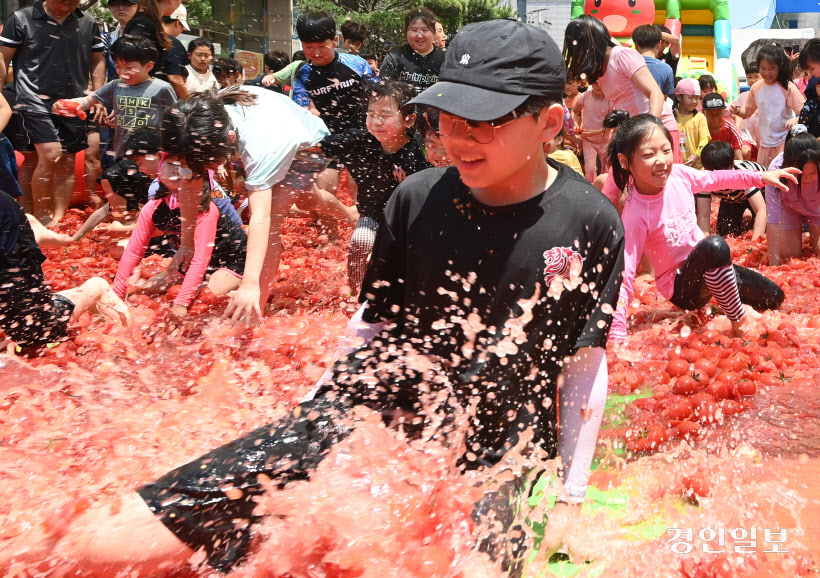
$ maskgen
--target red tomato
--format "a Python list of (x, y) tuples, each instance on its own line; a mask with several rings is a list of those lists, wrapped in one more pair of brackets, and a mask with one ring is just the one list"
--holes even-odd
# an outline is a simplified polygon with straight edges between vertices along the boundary
[(685, 439), (691, 439), (697, 437), (702, 427), (697, 423), (689, 420), (685, 420), (678, 423), (675, 427), (677, 437)]
[(203, 303), (209, 305), (213, 305), (217, 303), (219, 299), (207, 286), (201, 290), (196, 299), (197, 303)]
[(738, 395), (743, 396), (750, 396), (755, 394), (756, 390), (756, 386), (754, 381), (750, 380), (740, 380), (735, 383), (735, 391)]
[(178, 295), (182, 287), (179, 283), (168, 288), (165, 296), (167, 301), (173, 301)]
[(684, 398), (675, 401), (669, 404), (663, 409), (662, 414), (672, 420), (688, 420), (692, 415), (693, 411), (693, 407), (691, 403), (688, 399)]
[(646, 453), (652, 451), (653, 447), (651, 442), (645, 437), (634, 437), (626, 439), (626, 446), (629, 451), (633, 452), (642, 453)]
[(710, 384), (706, 389), (706, 393), (710, 394), (717, 400), (726, 400), (731, 398), (733, 393), (733, 388), (725, 383), (717, 381)]
[(188, 310), (188, 316), (194, 316), (201, 315), (210, 311), (210, 305), (203, 303), (194, 303)]
[(689, 348), (691, 349), (686, 349), (681, 352), (681, 357), (685, 359), (691, 363), (695, 363), (702, 358), (701, 352), (693, 348)]
[(685, 375), (689, 372), (690, 368), (689, 362), (681, 358), (674, 358), (669, 361), (666, 368), (666, 372), (669, 376), (671, 378), (679, 377)]
[(763, 373), (757, 375), (755, 381), (763, 386), (772, 387), (779, 387), (784, 385), (784, 379), (776, 375), (769, 373)]
[(697, 393), (700, 389), (700, 385), (692, 376), (684, 375), (679, 377), (671, 389), (676, 395), (691, 395)]
[(699, 470), (692, 475), (686, 477), (683, 479), (684, 485), (684, 495), (688, 498), (697, 500), (698, 497), (703, 497), (710, 496), (712, 492), (712, 483), (709, 476), (705, 475), (703, 471)]
[(782, 331), (776, 330), (771, 330), (760, 335), (758, 342), (762, 344), (771, 343), (775, 343), (781, 347), (785, 347), (791, 344)]
[(646, 429), (646, 439), (651, 443), (651, 448), (656, 450), (660, 445), (668, 440), (668, 436), (666, 430), (659, 426), (653, 426)]
[(724, 399), (720, 404), (721, 409), (723, 414), (728, 416), (735, 415), (741, 413), (746, 409), (744, 405), (736, 401), (729, 399)]
[(143, 279), (149, 279), (161, 273), (166, 269), (161, 264), (151, 263), (149, 264), (143, 265), (140, 274)]
[(718, 370), (717, 366), (711, 361), (707, 359), (700, 359), (694, 363), (694, 367), (696, 372), (707, 375), (710, 378), (714, 377), (717, 374)]
[(721, 359), (717, 365), (719, 369), (725, 371), (738, 372), (742, 370), (744, 366), (742, 359), (737, 356), (733, 356), (726, 359)]

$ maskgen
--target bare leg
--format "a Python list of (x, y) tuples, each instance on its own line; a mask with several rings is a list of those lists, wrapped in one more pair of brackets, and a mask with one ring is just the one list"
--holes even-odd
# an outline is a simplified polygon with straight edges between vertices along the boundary
[(31, 184), (31, 192), (34, 216), (47, 226), (53, 222), (54, 209), (53, 188), (58, 163), (62, 155), (61, 143), (39, 143), (35, 145), (37, 153), (37, 163), (32, 175)]
[(37, 155), (35, 151), (21, 153), (24, 159), (18, 171), (18, 180), (24, 193), (21, 203), (27, 213), (34, 213), (34, 206), (32, 196), (32, 179), (34, 170), (37, 163)]
[(781, 230), (780, 235), (779, 253), (780, 259), (787, 259), (795, 257), (800, 257), (802, 253), (802, 228), (797, 229)]
[(87, 134), (88, 147), (85, 151), (85, 175), (89, 201), (92, 207), (97, 208), (101, 206), (105, 201), (99, 196), (99, 187), (97, 180), (101, 173), (100, 144), (100, 132), (89, 130)]
[[(337, 219), (333, 216), (324, 212), (320, 206), (310, 204), (305, 205), (322, 232), (328, 235), (329, 239), (337, 239), (339, 236), (339, 232)], [(317, 174), (314, 182), (312, 188), (325, 191), (335, 197), (337, 193), (340, 180), (340, 170), (329, 168)], [(305, 186), (305, 191), (309, 188)]]
[(57, 164), (57, 169), (54, 182), (54, 220), (59, 222), (64, 216), (68, 209), (75, 185), (75, 154), (64, 153)]
[(268, 240), (268, 246), (265, 256), (263, 267), (260, 276), (260, 307), (263, 313), (271, 294), (273, 286), (277, 278), (282, 250), (281, 233), (281, 225), (293, 201), (294, 191), (284, 186), (273, 187), (270, 217), (270, 228)]
[(40, 221), (30, 214), (26, 214), (28, 220), (34, 233), (37, 244), (44, 247), (60, 247), (72, 244), (74, 240), (71, 236), (53, 231), (45, 227)]
[(107, 281), (99, 277), (93, 277), (79, 287), (59, 292), (73, 302), (75, 306), (72, 319), (77, 320), (86, 310), (95, 309), (101, 315), (112, 321), (125, 325), (130, 318), (129, 310), (123, 302), (113, 291)]
[(72, 520), (65, 535), (61, 537), (49, 536), (37, 527), (6, 550), (7, 554), (0, 562), (0, 569), (5, 571), (16, 562), (22, 563), (30, 569), (33, 564), (42, 563), (46, 571), (50, 560), (59, 559), (82, 562), (83, 576), (112, 576), (116, 575), (143, 576), (157, 575), (184, 566), (194, 553), (191, 549), (180, 541), (150, 510), (138, 494), (132, 493), (107, 503), (93, 507)]
[(820, 226), (809, 226), (810, 240), (810, 244), (815, 255), (820, 256)]
[(347, 222), (353, 227), (358, 220), (359, 216), (357, 207), (348, 207), (339, 201), (339, 199), (327, 191), (319, 189), (315, 183), (310, 190), (306, 190), (297, 196), (296, 201), (297, 207), (304, 210), (319, 212)]
[(214, 272), (209, 278), (207, 286), (215, 295), (224, 295), (238, 288), (241, 282), (240, 278), (224, 270), (221, 269)]
[(698, 225), (703, 232), (707, 236), (711, 234), (711, 207), (712, 201), (711, 196), (709, 198), (701, 197), (695, 197), (696, 205), (696, 213)]

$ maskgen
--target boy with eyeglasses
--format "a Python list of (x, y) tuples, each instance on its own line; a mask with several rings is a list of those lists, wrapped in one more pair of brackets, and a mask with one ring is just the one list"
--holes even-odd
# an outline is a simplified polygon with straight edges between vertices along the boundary
[[(59, 539), (53, 551), (94, 552), (113, 574), (115, 560), (126, 559), (143, 573), (185, 562), (200, 548), (211, 566), (226, 572), (245, 554), (261, 512), (256, 501), (272, 485), (307, 478), (332, 448), (357, 426), (353, 407), (362, 405), (402, 424), (408, 436), (420, 438), (425, 427), (442, 434), (455, 423), (455, 408), (472, 407), (460, 467), (472, 469), (497, 465), (512, 447), (526, 455), (538, 446), (550, 457), (563, 457), (565, 494), (550, 514), (546, 535), (557, 537), (584, 497), (607, 391), (606, 341), (621, 282), (624, 230), (614, 206), (585, 180), (559, 163), (545, 159), (541, 148), (562, 129), (565, 68), (560, 51), (545, 31), (510, 19), (469, 24), (452, 40), (438, 83), (410, 102), (440, 109), (439, 130), (454, 167), (432, 168), (410, 175), (397, 187), (383, 214), (360, 299), (364, 302), (355, 333), (365, 342), (336, 363), (331, 379), (317, 394), (284, 417), (163, 476), (110, 507), (95, 508), (72, 522), (70, 537)], [(504, 529), (514, 520), (500, 493), (488, 493), (475, 508), (480, 514), (495, 510)], [(512, 536), (498, 536), (479, 547), (496, 556)], [(508, 559), (511, 576), (521, 566)], [(72, 532), (86, 527), (86, 537)]]

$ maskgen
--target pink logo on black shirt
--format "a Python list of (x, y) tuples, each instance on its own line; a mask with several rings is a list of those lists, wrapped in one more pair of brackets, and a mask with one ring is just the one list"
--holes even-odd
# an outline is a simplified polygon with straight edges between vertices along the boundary
[(577, 272), (585, 259), (579, 253), (571, 248), (561, 247), (555, 247), (544, 252), (543, 254), (545, 261), (545, 282), (548, 287), (554, 278), (560, 278), (565, 279), (569, 278), (573, 263), (577, 264)]

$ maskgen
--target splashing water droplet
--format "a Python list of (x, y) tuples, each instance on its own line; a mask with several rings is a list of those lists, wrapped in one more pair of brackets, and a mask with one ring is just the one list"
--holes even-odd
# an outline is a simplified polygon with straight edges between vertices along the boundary
[(684, 325), (680, 330), (680, 334), (682, 338), (688, 338), (691, 334), (691, 328), (688, 326)]

